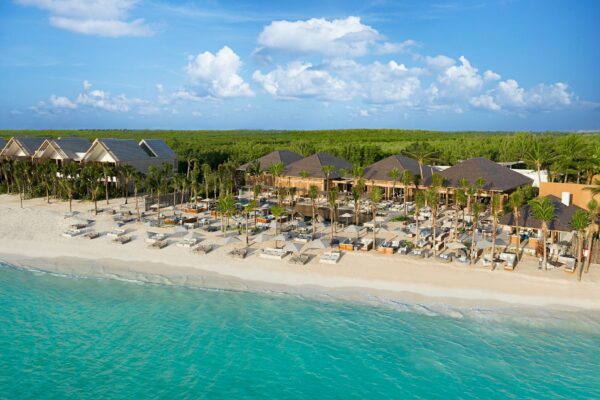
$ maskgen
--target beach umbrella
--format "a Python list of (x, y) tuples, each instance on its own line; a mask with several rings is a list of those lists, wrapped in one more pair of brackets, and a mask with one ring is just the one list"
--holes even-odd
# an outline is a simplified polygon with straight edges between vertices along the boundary
[(299, 243), (295, 243), (291, 242), (289, 243), (287, 243), (283, 248), (283, 250), (289, 252), (294, 253), (298, 252), (302, 249), (303, 245)]
[(344, 218), (346, 219), (346, 223), (348, 223), (348, 219), (351, 218), (352, 218), (353, 215), (351, 213), (347, 212), (340, 215), (340, 218)]
[(260, 243), (273, 240), (272, 236), (265, 233), (260, 233), (260, 234), (254, 237), (253, 240), (254, 242), (259, 243)]
[(326, 249), (328, 246), (327, 242), (321, 239), (315, 239), (308, 243), (307, 248), (308, 249)]
[(360, 232), (360, 231), (365, 228), (355, 225), (350, 225), (344, 229), (347, 232), (356, 233), (357, 240), (359, 238)]
[(448, 243), (446, 247), (449, 249), (456, 250), (463, 249), (467, 247), (463, 244), (459, 242), (450, 242), (452, 243)]

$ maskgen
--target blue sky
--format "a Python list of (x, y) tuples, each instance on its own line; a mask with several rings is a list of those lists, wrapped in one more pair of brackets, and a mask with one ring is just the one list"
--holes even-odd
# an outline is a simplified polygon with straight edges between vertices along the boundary
[(17, 0), (0, 2), (0, 128), (53, 128), (252, 129), (403, 128), (454, 130), (600, 130), (600, 23), (600, 2), (594, 1), (444, 0), (432, 1), (321, 1), (281, 2), (121, 0)]

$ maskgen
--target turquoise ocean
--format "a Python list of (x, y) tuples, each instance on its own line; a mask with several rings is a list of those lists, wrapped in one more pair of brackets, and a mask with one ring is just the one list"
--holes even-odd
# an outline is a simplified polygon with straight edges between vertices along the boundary
[(465, 317), (416, 312), (335, 301), (318, 301), (292, 296), (204, 290), (108, 280), (57, 276), (0, 265), (0, 399), (445, 399), (600, 399), (600, 326), (598, 315), (582, 313), (536, 317), (495, 318), (493, 312), (478, 313), (472, 311)]

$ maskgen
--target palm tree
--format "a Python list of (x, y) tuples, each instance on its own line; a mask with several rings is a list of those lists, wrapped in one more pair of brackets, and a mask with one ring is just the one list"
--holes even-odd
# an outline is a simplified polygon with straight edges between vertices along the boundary
[(492, 237), (492, 260), (495, 256), (496, 244), (497, 232), (498, 216), (501, 211), (501, 207), (500, 194), (496, 193), (492, 195), (490, 202), (491, 206), (492, 222), (492, 230), (493, 228)]
[(77, 185), (77, 172), (75, 164), (71, 163), (68, 163), (63, 166), (61, 185), (64, 190), (65, 191), (69, 201), (69, 211), (72, 212), (72, 201)]
[(280, 162), (272, 164), (269, 168), (269, 171), (273, 178), (272, 186), (274, 187), (276, 183), (277, 178), (279, 178), (283, 173), (285, 169), (285, 165), (281, 162)]
[(246, 173), (254, 178), (252, 183), (257, 183), (258, 178), (259, 178), (262, 173), (262, 169), (259, 161), (257, 159), (250, 162), (246, 170)]
[(425, 194), (423, 191), (417, 191), (414, 196), (415, 216), (416, 229), (416, 233), (415, 240), (418, 240), (420, 236), (419, 223), (419, 215), (420, 211), (424, 206), (426, 201)]
[(249, 244), (249, 227), (248, 229), (249, 221), (249, 216), (250, 212), (254, 211), (254, 210), (257, 206), (257, 202), (254, 200), (250, 200), (244, 209), (245, 220), (246, 232), (246, 245), (248, 248)]
[(455, 211), (454, 230), (454, 240), (457, 240), (458, 236), (458, 218), (459, 210), (463, 210), (463, 228), (464, 226), (464, 208), (463, 208), (466, 203), (466, 196), (464, 191), (455, 189), (454, 194), (454, 207)]
[(190, 187), (194, 200), (194, 204), (197, 205), (197, 199), (199, 190), (200, 176), (201, 172), (197, 162), (198, 161), (194, 162), (194, 166), (190, 174)]
[(364, 192), (364, 182), (362, 178), (360, 178), (357, 182), (352, 188), (352, 197), (354, 201), (354, 210), (355, 224), (358, 225), (359, 223), (359, 214), (360, 200)]
[(20, 199), (20, 205), (23, 209), (23, 202), (25, 187), (25, 167), (23, 161), (16, 160), (13, 164), (12, 173), (13, 175), (12, 180), (16, 185), (19, 193)]
[(104, 164), (102, 170), (104, 180), (104, 184), (106, 200), (106, 203), (108, 206), (109, 202), (109, 188), (108, 190), (110, 176), (111, 178), (113, 171), (113, 167), (107, 164)]
[(480, 197), (484, 187), (486, 183), (486, 180), (482, 177), (478, 177), (476, 180), (475, 185), (476, 195), (475, 199), (477, 200)]
[(474, 203), (472, 206), (472, 214), (473, 218), (472, 223), (473, 223), (472, 228), (471, 252), (470, 263), (474, 263), (477, 255), (477, 248), (475, 238), (478, 223), (481, 210), (481, 205), (478, 203)]
[(435, 159), (437, 152), (429, 148), (430, 147), (419, 143), (410, 150), (408, 150), (404, 153), (418, 162), (420, 171), (420, 178), (424, 179), (423, 169), (423, 165)]
[(174, 174), (172, 178), (173, 194), (173, 207), (175, 210), (177, 203), (177, 196), (178, 192), (183, 185), (184, 176), (181, 174), (178, 173)]
[(206, 163), (204, 163), (201, 168), (202, 172), (205, 192), (205, 197), (208, 201), (209, 195), (209, 189), (211, 181), (212, 171), (210, 165)]
[(144, 178), (142, 174), (143, 173), (137, 172), (133, 175), (133, 186), (134, 190), (135, 204), (137, 216), (137, 220), (140, 221), (141, 219), (141, 215), (139, 205), (139, 199), (138, 194), (139, 190), (143, 188), (144, 182)]
[(324, 165), (322, 168), (322, 170), (326, 177), (326, 184), (325, 191), (328, 191), (329, 189), (329, 180), (330, 176), (335, 170), (335, 166), (331, 165)]
[(538, 179), (539, 184), (541, 184), (541, 169), (545, 168), (553, 162), (557, 157), (555, 153), (553, 148), (548, 145), (548, 142), (539, 139), (534, 141), (531, 148), (524, 154), (526, 162), (534, 167), (537, 171)]
[(318, 187), (315, 185), (310, 185), (308, 192), (308, 196), (311, 200), (312, 216), (312, 220), (313, 235), (315, 232), (315, 216), (316, 200), (318, 196)]
[(439, 189), (442, 183), (442, 179), (441, 175), (433, 173), (431, 177), (431, 185), (430, 189), (426, 192), (425, 196), (428, 204), (431, 209), (432, 217), (433, 243), (434, 256), (437, 256), (437, 247), (435, 241), (436, 236), (437, 238), (437, 219), (439, 207)]
[[(400, 172), (398, 168), (394, 167), (389, 170), (387, 174), (389, 178), (393, 180), (392, 191), (392, 197), (394, 197), (394, 195), (396, 183), (400, 177)], [(388, 194), (388, 198), (389, 200), (389, 196)]]
[(36, 168), (36, 174), (38, 178), (46, 193), (46, 201), (49, 205), (50, 201), (50, 192), (52, 187), (53, 179), (52, 175), (54, 170), (52, 167), (56, 168), (55, 163), (45, 163), (41, 164), (37, 164), (35, 170)]
[(524, 203), (525, 199), (524, 194), (521, 188), (516, 189), (509, 197), (508, 205), (512, 209), (514, 221), (516, 229), (517, 241), (516, 248), (517, 260), (521, 259), (520, 258), (520, 244), (521, 240), (519, 223), (520, 219), (520, 208)]
[(404, 205), (405, 213), (406, 217), (408, 214), (407, 195), (408, 191), (407, 193), (408, 186), (412, 183), (413, 179), (413, 178), (410, 171), (408, 170), (404, 170), (401, 179), (403, 186), (403, 191)]
[(594, 186), (590, 187), (586, 187), (584, 190), (590, 191), (592, 195), (592, 197), (594, 197), (599, 194), (600, 194), (600, 179), (595, 179), (594, 184)]
[(543, 259), (544, 269), (547, 270), (547, 247), (546, 245), (548, 229), (548, 225), (555, 217), (555, 208), (553, 203), (546, 197), (541, 198), (537, 197), (539, 198), (534, 199), (529, 202), (531, 209), (532, 215), (541, 222), (542, 236), (543, 255)]
[(591, 262), (593, 245), (594, 243), (594, 234), (598, 227), (597, 223), (599, 210), (598, 203), (594, 198), (588, 202), (587, 206), (587, 210), (590, 218), (590, 225), (588, 229), (587, 238), (587, 246), (589, 255), (588, 256), (585, 271), (587, 274)]
[(301, 172), (300, 170), (300, 175), (303, 180), (307, 181), (311, 174), (306, 170), (302, 170)]
[(128, 197), (129, 185), (131, 182), (136, 172), (135, 168), (133, 166), (129, 165), (123, 165), (120, 169), (121, 174), (123, 179), (125, 198), (125, 204), (128, 204)]
[(87, 164), (82, 171), (82, 176), (84, 180), (90, 194), (91, 199), (94, 203), (94, 211), (96, 216), (98, 213), (97, 203), (98, 197), (102, 190), (102, 185), (100, 181), (101, 175), (99, 170), (96, 165), (92, 164)]
[(328, 203), (330, 207), (330, 212), (331, 234), (331, 240), (333, 240), (334, 231), (335, 225), (335, 214), (337, 203), (338, 193), (338, 189), (335, 187), (328, 191)]
[(292, 207), (292, 217), (295, 211), (295, 199), (297, 192), (297, 188), (295, 187), (289, 187), (288, 190), (288, 195), (289, 195)]
[(12, 189), (11, 184), (11, 180), (12, 172), (11, 165), (10, 161), (7, 160), (1, 163), (0, 164), (0, 169), (4, 178), (5, 184), (6, 182), (7, 194), (11, 194)]
[(261, 193), (262, 189), (261, 185), (259, 184), (255, 184), (253, 187), (253, 200), (255, 200), (256, 201), (259, 194)]
[(219, 199), (217, 204), (218, 210), (221, 214), (221, 221), (223, 216), (225, 216), (226, 220), (225, 230), (222, 223), (222, 232), (229, 228), (229, 219), (233, 214), (235, 210), (235, 202), (232, 193), (222, 193)]
[(369, 196), (371, 203), (373, 219), (373, 249), (375, 250), (377, 249), (376, 234), (376, 221), (377, 205), (381, 202), (382, 198), (381, 188), (374, 186), (370, 192)]
[(577, 238), (577, 253), (578, 275), (578, 280), (581, 281), (583, 271), (582, 256), (583, 243), (586, 235), (586, 231), (590, 224), (590, 216), (586, 211), (578, 209), (573, 215), (570, 222), (571, 227), (573, 228), (576, 234)]
[[(346, 178), (350, 173), (350, 172), (352, 172), (345, 168), (340, 168), (339, 171), (340, 175), (342, 178)], [(347, 182), (348, 181), (344, 180), (344, 192), (347, 192)]]
[(271, 208), (271, 212), (275, 218), (275, 233), (277, 236), (278, 232), (278, 226), (280, 218), (284, 213), (285, 212), (285, 208), (279, 205), (276, 205)]

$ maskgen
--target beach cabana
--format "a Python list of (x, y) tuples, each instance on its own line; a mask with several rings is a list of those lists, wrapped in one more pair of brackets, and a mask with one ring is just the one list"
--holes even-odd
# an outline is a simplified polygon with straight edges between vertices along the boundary
[(5, 145), (0, 153), (0, 160), (27, 160), (31, 161), (37, 150), (47, 138), (33, 137), (12, 137)]
[[(275, 184), (278, 187), (296, 187), (302, 192), (307, 193), (311, 185), (316, 185), (319, 191), (327, 190), (330, 187), (333, 180), (341, 178), (341, 170), (344, 169), (348, 171), (352, 171), (352, 165), (346, 161), (326, 153), (318, 153), (290, 164), (285, 170), (282, 176), (277, 178)], [(332, 166), (333, 170), (328, 176), (322, 169), (326, 166)], [(308, 177), (302, 177), (306, 173)]]
[[(422, 183), (429, 180), (432, 174), (432, 167), (428, 165), (424, 165), (420, 166), (417, 160), (400, 155), (393, 155), (374, 163), (365, 168), (364, 175), (365, 183), (368, 189), (370, 189), (376, 186), (384, 189), (386, 194), (390, 194), (393, 187), (402, 187), (401, 178), (404, 171), (409, 171), (412, 176), (421, 176), (421, 169), (423, 173)], [(389, 176), (389, 171), (395, 168), (399, 171), (399, 176), (395, 183)]]
[(150, 166), (154, 166), (160, 168), (165, 161), (161, 158), (149, 156), (147, 152), (142, 149), (135, 140), (123, 139), (96, 139), (86, 153), (82, 158), (82, 162), (86, 163), (89, 162), (104, 164), (105, 163), (110, 164), (115, 166), (130, 165), (142, 173), (146, 173)]
[(46, 139), (40, 146), (33, 157), (35, 161), (54, 160), (62, 164), (69, 161), (79, 162), (90, 147), (91, 143), (88, 139), (73, 137), (68, 137), (69, 138)]
[[(577, 210), (584, 210), (572, 204), (566, 205), (557, 197), (551, 195), (547, 197), (554, 206), (555, 212), (555, 218), (548, 223), (549, 238), (552, 243), (571, 240), (573, 228), (570, 223), (573, 216)], [(529, 204), (525, 204), (519, 210), (519, 217), (518, 222), (512, 211), (502, 216), (499, 220), (499, 224), (506, 227), (514, 228), (518, 225), (522, 233), (532, 230), (536, 231), (537, 235), (528, 237), (527, 247), (534, 249), (537, 247), (541, 237), (541, 231), (542, 223), (532, 216), (531, 208)], [(514, 234), (511, 238), (511, 244), (516, 244), (517, 237)]]
[(461, 162), (451, 167), (446, 169), (440, 173), (444, 180), (444, 185), (448, 188), (456, 188), (460, 186), (459, 181), (463, 178), (467, 179), (468, 185), (474, 186), (479, 178), (483, 178), (485, 182), (482, 190), (486, 192), (494, 192), (507, 195), (521, 187), (527, 186), (531, 186), (533, 180), (504, 166), (482, 157), (478, 157)]
[(172, 165), (175, 170), (177, 167), (177, 158), (175, 153), (163, 140), (157, 139), (144, 139), (139, 142), (139, 146), (152, 158), (155, 163), (162, 164), (167, 163)]

